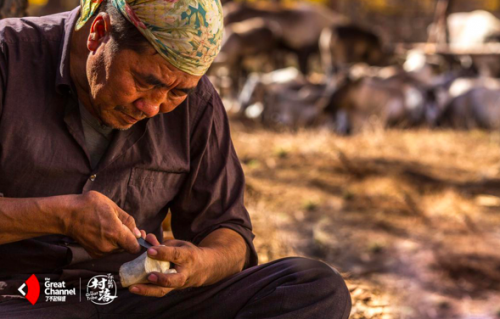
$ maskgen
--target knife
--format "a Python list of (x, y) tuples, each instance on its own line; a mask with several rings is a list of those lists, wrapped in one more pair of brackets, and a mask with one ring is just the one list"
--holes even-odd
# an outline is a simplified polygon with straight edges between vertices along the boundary
[(140, 246), (144, 247), (144, 248), (148, 249), (154, 246), (151, 244), (141, 237), (142, 238), (138, 238), (137, 240)]

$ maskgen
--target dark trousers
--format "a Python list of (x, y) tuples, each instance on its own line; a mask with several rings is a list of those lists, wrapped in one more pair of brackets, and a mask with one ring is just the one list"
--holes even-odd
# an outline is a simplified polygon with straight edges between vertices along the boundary
[(244, 270), (211, 286), (173, 291), (161, 298), (140, 296), (132, 294), (125, 289), (119, 290), (118, 297), (108, 305), (96, 305), (82, 298), (81, 302), (76, 298), (70, 299), (65, 303), (55, 303), (47, 302), (41, 297), (34, 306), (24, 299), (13, 299), (0, 302), (0, 318), (45, 318), (49, 319), (70, 318), (164, 318), (172, 319), (183, 318), (219, 319), (230, 318), (312, 318), (332, 318), (345, 319), (349, 317), (351, 302), (349, 292), (341, 276), (329, 266), (321, 262), (303, 258), (286, 258)]

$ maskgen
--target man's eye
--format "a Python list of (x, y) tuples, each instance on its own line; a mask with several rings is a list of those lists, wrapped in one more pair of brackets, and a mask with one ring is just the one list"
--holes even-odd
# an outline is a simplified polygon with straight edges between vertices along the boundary
[(171, 96), (175, 98), (184, 97), (187, 95), (185, 92), (178, 90), (171, 90), (170, 93)]
[(148, 90), (154, 88), (154, 86), (136, 80), (135, 83), (136, 87), (142, 90)]

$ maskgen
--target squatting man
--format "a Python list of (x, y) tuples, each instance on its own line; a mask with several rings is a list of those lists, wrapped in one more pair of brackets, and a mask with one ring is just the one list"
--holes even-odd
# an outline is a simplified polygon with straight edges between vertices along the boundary
[[(349, 293), (340, 275), (326, 264), (303, 258), (287, 258), (258, 266), (250, 219), (243, 204), (244, 176), (230, 139), (228, 120), (218, 94), (204, 75), (219, 51), (223, 32), (222, 6), (218, 0), (83, 0), (80, 6), (71, 11), (38, 18), (6, 19), (0, 22), (0, 191), (0, 293), (0, 318), (86, 318), (120, 314), (140, 318), (346, 318), (351, 310)], [(151, 272), (147, 282), (118, 289), (118, 298), (104, 307), (74, 298), (48, 305), (42, 301), (32, 305), (23, 299), (10, 297), (30, 275), (65, 282), (69, 288), (96, 275), (117, 274), (119, 266), (140, 256), (139, 236), (154, 245), (146, 252), (150, 258), (174, 263), (176, 273)], [(163, 241), (161, 224), (169, 210), (172, 215), (172, 227), (175, 240)]]

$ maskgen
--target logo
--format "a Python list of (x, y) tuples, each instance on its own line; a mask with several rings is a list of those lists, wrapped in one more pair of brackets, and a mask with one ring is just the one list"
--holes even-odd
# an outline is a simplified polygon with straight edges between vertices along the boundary
[(117, 298), (117, 287), (112, 275), (108, 274), (109, 275), (99, 275), (92, 277), (89, 281), (87, 285), (87, 289), (86, 296), (88, 300), (95, 304), (100, 305), (106, 305), (110, 303)]
[(45, 288), (44, 292), (46, 300), (46, 302), (66, 302), (68, 296), (76, 296), (76, 288), (70, 288), (66, 287), (65, 281), (53, 281), (49, 278), (45, 278), (45, 282), (44, 286)]
[[(34, 274), (32, 274), (18, 289), (19, 292), (33, 305), (37, 302), (40, 294), (40, 285), (38, 280)], [(28, 288), (27, 293), (23, 291), (26, 286)]]

